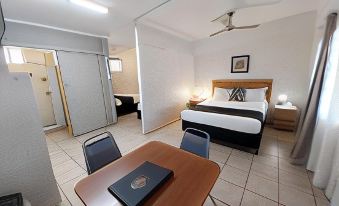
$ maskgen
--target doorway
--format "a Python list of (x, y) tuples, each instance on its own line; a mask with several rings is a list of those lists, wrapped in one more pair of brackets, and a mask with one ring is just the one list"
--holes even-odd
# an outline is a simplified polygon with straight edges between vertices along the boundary
[(58, 65), (55, 56), (55, 51), (17, 47), (4, 47), (4, 50), (7, 64), (10, 72), (21, 72), (28, 73), (30, 76), (33, 90), (42, 124), (46, 132), (53, 131), (66, 127), (64, 107), (61, 96), (57, 71)]

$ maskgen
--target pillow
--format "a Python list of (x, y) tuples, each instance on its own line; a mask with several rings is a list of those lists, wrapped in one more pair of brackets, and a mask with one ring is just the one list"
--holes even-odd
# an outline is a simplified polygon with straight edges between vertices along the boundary
[(234, 88), (233, 90), (229, 90), (229, 101), (233, 101), (244, 102), (246, 97), (246, 89), (240, 88)]
[(215, 87), (217, 88), (214, 88), (213, 102), (214, 101), (229, 101), (229, 95), (227, 91), (227, 89), (219, 88)]
[(117, 98), (115, 98), (116, 107), (117, 106), (121, 106), (122, 104), (121, 100)]
[(266, 98), (266, 92), (268, 89), (266, 86), (265, 88), (251, 89), (246, 89), (246, 101), (249, 102), (264, 102)]

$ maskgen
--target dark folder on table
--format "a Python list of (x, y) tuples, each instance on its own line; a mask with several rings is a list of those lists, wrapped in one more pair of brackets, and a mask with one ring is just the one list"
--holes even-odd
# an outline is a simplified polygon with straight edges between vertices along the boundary
[(110, 186), (108, 189), (113, 195), (125, 205), (132, 206), (140, 205), (148, 198), (163, 184), (173, 175), (173, 171), (162, 167), (147, 161), (141, 165), (137, 168)]

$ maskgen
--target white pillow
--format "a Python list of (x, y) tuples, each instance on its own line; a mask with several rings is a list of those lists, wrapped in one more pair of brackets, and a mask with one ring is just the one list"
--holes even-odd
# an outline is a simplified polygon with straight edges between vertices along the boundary
[(266, 98), (266, 92), (268, 88), (266, 86), (265, 88), (251, 89), (246, 89), (246, 96), (245, 98), (246, 102), (264, 102)]
[(214, 101), (229, 101), (229, 92), (228, 94), (227, 89), (219, 88), (215, 87), (217, 88), (214, 88), (213, 102)]

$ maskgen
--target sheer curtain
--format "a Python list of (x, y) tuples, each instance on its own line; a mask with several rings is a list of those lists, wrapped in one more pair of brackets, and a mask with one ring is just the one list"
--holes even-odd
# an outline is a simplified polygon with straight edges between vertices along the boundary
[(319, 114), (320, 110), (320, 103), (326, 93), (324, 91), (327, 86), (328, 88), (327, 80), (325, 80), (325, 76), (329, 77), (329, 61), (332, 50), (333, 37), (336, 29), (337, 19), (337, 13), (330, 13), (327, 17), (325, 32), (318, 51), (318, 55), (315, 63), (315, 67), (311, 83), (304, 116), (301, 120), (301, 126), (297, 134), (298, 138), (291, 153), (291, 163), (296, 164), (304, 165), (308, 160), (314, 135), (316, 126), (318, 122)]
[(318, 117), (313, 138), (313, 142), (307, 166), (308, 169), (314, 171), (313, 185), (325, 189), (325, 193), (328, 198), (331, 198), (336, 190), (339, 191), (339, 64), (338, 66), (339, 58), (339, 30), (338, 28), (334, 34), (328, 61), (324, 78), (324, 83), (319, 105)]

